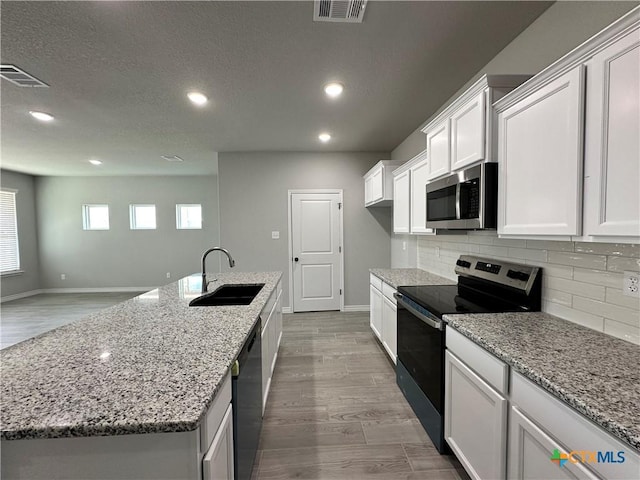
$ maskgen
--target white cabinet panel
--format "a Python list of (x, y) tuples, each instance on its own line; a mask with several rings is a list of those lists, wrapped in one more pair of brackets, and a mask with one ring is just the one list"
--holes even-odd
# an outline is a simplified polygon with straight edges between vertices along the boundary
[(532, 421), (525, 416), (517, 407), (511, 406), (509, 421), (510, 426), (508, 455), (509, 475), (510, 480), (568, 479), (587, 479), (594, 480), (598, 478), (580, 464), (567, 461), (561, 466), (556, 462), (549, 461), (555, 453), (559, 459), (562, 454), (570, 453), (549, 436)]
[(499, 182), (498, 233), (520, 235), (580, 235), (582, 198), (581, 192), (583, 141), (584, 66), (580, 65), (528, 95), (499, 114), (498, 158), (500, 163)]
[(410, 230), (410, 177), (411, 173), (409, 169), (397, 175), (394, 175), (393, 182), (393, 217), (394, 233), (408, 233)]
[(595, 236), (625, 236), (640, 237), (640, 38), (637, 28), (617, 42), (600, 51), (587, 63), (587, 97), (585, 163), (585, 234)]
[(217, 432), (209, 449), (203, 459), (203, 480), (234, 480), (234, 462), (233, 439), (233, 424), (232, 405), (229, 405), (222, 422)]
[(382, 300), (383, 296), (381, 292), (372, 285), (370, 285), (370, 326), (374, 333), (379, 339), (381, 338), (382, 324)]
[(457, 110), (451, 117), (451, 171), (456, 170), (481, 160), (485, 158), (485, 144), (486, 140), (485, 127), (485, 103), (486, 93), (483, 91), (470, 101)]
[(393, 362), (396, 363), (397, 347), (397, 307), (390, 299), (383, 295), (382, 310), (382, 343)]
[(414, 234), (433, 234), (434, 230), (426, 227), (426, 186), (429, 176), (429, 168), (428, 159), (425, 159), (411, 168), (411, 203), (410, 226), (410, 232)]
[(380, 167), (372, 174), (371, 179), (371, 202), (376, 202), (382, 200), (384, 196), (383, 173), (383, 169), (384, 168)]
[(429, 171), (428, 179), (433, 179), (446, 174), (450, 172), (450, 159), (449, 126), (449, 121), (448, 119), (433, 127), (433, 129), (426, 132), (427, 152)]
[(471, 477), (477, 479), (504, 479), (506, 468), (507, 410), (507, 400), (493, 389), (469, 368), (447, 350), (445, 356), (445, 438), (452, 449)]

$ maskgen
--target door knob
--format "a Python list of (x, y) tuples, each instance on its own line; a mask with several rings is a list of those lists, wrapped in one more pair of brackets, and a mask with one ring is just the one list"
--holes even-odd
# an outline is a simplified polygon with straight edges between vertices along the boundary
[(294, 259), (295, 262), (298, 262), (299, 260), (298, 256), (297, 258), (296, 256)]

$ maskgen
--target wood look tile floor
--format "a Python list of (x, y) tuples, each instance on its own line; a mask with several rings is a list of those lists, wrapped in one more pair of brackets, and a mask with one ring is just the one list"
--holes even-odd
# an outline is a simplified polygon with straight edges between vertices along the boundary
[(125, 292), (123, 293), (88, 293), (40, 294), (3, 303), (0, 306), (0, 348), (4, 348), (41, 334), (63, 325), (82, 319), (90, 314), (134, 297), (144, 292)]
[(258, 454), (252, 480), (283, 479), (409, 479), (460, 480), (469, 478), (454, 456), (442, 456), (435, 449), (397, 385), (393, 365), (371, 332), (368, 313), (316, 312), (283, 316), (283, 335), (264, 418)]

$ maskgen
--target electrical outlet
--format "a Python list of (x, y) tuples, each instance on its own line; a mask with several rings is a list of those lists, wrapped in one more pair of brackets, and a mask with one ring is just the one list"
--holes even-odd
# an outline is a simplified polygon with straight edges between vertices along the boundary
[(64, 273), (60, 275), (61, 280), (66, 280), (66, 273), (65, 275)]
[(406, 241), (402, 241), (402, 250), (405, 251), (406, 251), (407, 246), (407, 242)]
[(630, 296), (640, 298), (640, 273), (628, 271), (624, 271), (623, 280), (623, 295)]
[(166, 273), (166, 277), (167, 279), (171, 278), (171, 276), (170, 272), (168, 272)]

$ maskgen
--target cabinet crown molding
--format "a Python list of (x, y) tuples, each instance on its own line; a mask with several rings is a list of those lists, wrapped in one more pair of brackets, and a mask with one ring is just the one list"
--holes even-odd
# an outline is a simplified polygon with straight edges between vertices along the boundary
[(575, 67), (586, 62), (595, 55), (632, 31), (640, 25), (640, 6), (635, 8), (613, 23), (602, 30), (580, 45), (547, 67), (527, 81), (494, 103), (493, 107), (497, 113), (501, 113), (536, 90), (553, 81)]
[(425, 149), (397, 168), (392, 172), (394, 177), (402, 173), (423, 161), (427, 159), (427, 150)]
[(425, 134), (437, 124), (448, 117), (462, 105), (476, 96), (481, 92), (488, 88), (514, 88), (531, 78), (531, 75), (502, 75), (486, 74), (481, 77), (463, 93), (452, 101), (447, 107), (436, 116), (431, 119), (421, 130)]

